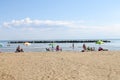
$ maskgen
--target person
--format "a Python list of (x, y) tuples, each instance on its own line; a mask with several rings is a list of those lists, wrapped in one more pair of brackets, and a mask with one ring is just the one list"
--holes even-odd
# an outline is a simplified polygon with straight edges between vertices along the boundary
[(73, 42), (72, 47), (74, 50), (74, 44)]
[(103, 49), (104, 48), (100, 47), (99, 46), (98, 51), (103, 51)]
[(22, 48), (18, 45), (18, 47), (17, 47), (15, 52), (24, 52)]
[(50, 51), (50, 49), (48, 48), (46, 48), (46, 51)]
[(59, 45), (56, 46), (56, 51), (59, 51), (60, 49)]
[(86, 45), (84, 43), (82, 47), (83, 47), (82, 53), (83, 51), (84, 53), (87, 49)]
[(100, 48), (99, 46), (98, 51), (108, 51), (108, 49), (103, 49), (101, 46)]
[(86, 46), (87, 45), (83, 44), (83, 49), (86, 50), (87, 50)]
[(21, 52), (24, 52), (23, 48), (22, 50), (21, 48)]

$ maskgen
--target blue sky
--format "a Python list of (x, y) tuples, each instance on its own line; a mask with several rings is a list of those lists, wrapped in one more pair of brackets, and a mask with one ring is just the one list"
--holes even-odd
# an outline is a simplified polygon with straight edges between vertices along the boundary
[(120, 0), (0, 0), (0, 40), (29, 40), (27, 39), (34, 40), (38, 40), (57, 39), (112, 39), (110, 38), (115, 39), (120, 37), (120, 4)]

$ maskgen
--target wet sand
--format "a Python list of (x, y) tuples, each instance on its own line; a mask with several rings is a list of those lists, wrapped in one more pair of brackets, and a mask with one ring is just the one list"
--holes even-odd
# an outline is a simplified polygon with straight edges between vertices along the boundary
[(41, 52), (37, 53), (33, 52), (29, 53), (23, 52), (25, 53), (0, 53), (0, 80), (120, 80), (120, 51), (103, 51), (99, 52), (95, 51), (97, 52)]

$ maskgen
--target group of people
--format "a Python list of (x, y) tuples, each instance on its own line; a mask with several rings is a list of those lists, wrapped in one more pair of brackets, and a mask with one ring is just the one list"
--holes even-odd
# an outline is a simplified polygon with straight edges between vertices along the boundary
[[(82, 52), (91, 51), (95, 51), (95, 47), (88, 47), (90, 46), (87, 47), (84, 43), (82, 47), (83, 47), (83, 48)], [(100, 48), (99, 46), (98, 51), (108, 51), (108, 49), (103, 49), (101, 46)]]
[[(80, 52), (92, 51), (95, 51), (95, 47), (92, 47), (86, 46), (84, 43), (82, 47), (84, 49)], [(46, 48), (46, 51), (55, 51), (53, 50), (58, 51), (62, 51), (62, 49), (58, 44), (55, 49), (54, 47), (51, 48)], [(24, 51), (20, 46), (19, 44), (18, 47), (17, 47), (15, 52), (17, 53), (18, 52), (24, 52)], [(101, 46), (100, 48), (99, 46), (98, 51), (108, 51), (108, 49), (103, 49)], [(72, 44), (72, 48), (74, 49), (74, 44)], [(0, 51), (0, 53), (1, 53), (1, 52)]]
[(62, 51), (62, 47), (61, 49), (59, 45), (58, 44), (54, 50), (54, 47), (50, 48), (46, 48), (46, 51), (55, 51), (53, 50), (58, 51)]
[(95, 51), (95, 47), (89, 47), (88, 45), (88, 47), (84, 44), (83, 43), (83, 48), (82, 52), (89, 51)]
[[(105, 49), (101, 47), (98, 48), (98, 50), (95, 49), (95, 47), (92, 47), (86, 46), (84, 43), (82, 47), (84, 49), (80, 52), (92, 51), (108, 51), (108, 49)], [(46, 51), (62, 51), (62, 47), (61, 49), (59, 45), (57, 45), (56, 48), (52, 47), (53, 48), (46, 48)], [(72, 47), (74, 50), (74, 44), (73, 42)]]
[[(18, 52), (24, 52), (24, 51), (20, 46), (19, 44), (18, 47), (17, 47), (15, 52), (17, 53)], [(57, 51), (62, 51), (62, 47), (61, 49), (59, 45), (57, 45), (55, 49)], [(46, 51), (54, 51), (54, 47), (51, 48), (53, 49), (47, 48), (46, 47)]]

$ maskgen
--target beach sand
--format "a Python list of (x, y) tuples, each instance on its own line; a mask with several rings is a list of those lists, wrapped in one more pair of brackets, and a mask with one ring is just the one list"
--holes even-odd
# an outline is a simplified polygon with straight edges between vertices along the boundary
[(103, 51), (99, 52), (95, 51), (97, 52), (42, 52), (34, 53), (36, 52), (26, 53), (27, 52), (21, 53), (0, 53), (0, 80), (120, 80), (120, 51)]

